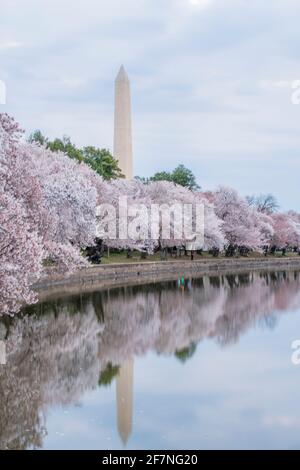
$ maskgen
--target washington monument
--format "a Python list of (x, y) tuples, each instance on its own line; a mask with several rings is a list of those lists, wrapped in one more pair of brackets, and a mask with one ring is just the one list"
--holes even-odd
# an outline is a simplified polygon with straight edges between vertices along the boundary
[[(118, 160), (119, 166), (125, 178), (129, 180), (133, 178), (132, 132), (131, 119), (131, 108), (130, 85), (129, 78), (122, 64), (115, 81), (115, 103), (114, 126), (114, 157)], [(132, 431), (133, 399), (133, 375), (134, 363), (133, 359), (129, 359), (126, 363), (122, 364), (118, 375), (116, 381), (117, 413), (117, 420), (119, 435), (125, 445)]]
[(114, 126), (114, 157), (118, 160), (120, 168), (126, 179), (133, 179), (133, 166), (132, 143), (131, 111), (130, 82), (127, 73), (122, 65), (116, 78), (115, 83), (115, 103)]

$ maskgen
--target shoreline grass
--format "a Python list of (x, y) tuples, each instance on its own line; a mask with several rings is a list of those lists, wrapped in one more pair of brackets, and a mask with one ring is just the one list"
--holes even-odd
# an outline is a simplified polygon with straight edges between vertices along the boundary
[[(169, 254), (166, 260), (161, 260), (160, 253), (156, 253), (152, 255), (148, 255), (144, 259), (139, 251), (134, 251), (129, 258), (125, 252), (117, 253), (110, 253), (108, 257), (107, 251), (104, 255), (103, 254), (100, 265), (115, 264), (158, 262), (172, 261), (176, 261), (180, 262), (185, 261), (191, 261), (190, 255), (182, 255), (177, 257), (174, 255), (172, 256)], [(207, 252), (203, 252), (201, 256), (195, 252), (193, 261), (209, 260), (228, 259), (245, 259), (245, 261), (251, 259), (279, 259), (300, 258), (297, 253), (287, 253), (283, 256), (280, 251), (274, 255), (265, 256), (261, 253), (255, 252), (248, 254), (248, 256), (235, 256), (231, 258), (224, 255), (226, 254), (220, 254), (217, 258)]]

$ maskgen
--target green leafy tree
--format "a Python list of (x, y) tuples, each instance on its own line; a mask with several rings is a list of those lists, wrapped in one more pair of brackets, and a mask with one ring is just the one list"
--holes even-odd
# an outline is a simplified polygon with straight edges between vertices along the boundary
[(102, 149), (91, 146), (89, 146), (82, 148), (78, 148), (73, 144), (68, 136), (63, 136), (63, 139), (57, 138), (52, 141), (45, 137), (40, 130), (35, 130), (30, 136), (28, 140), (30, 143), (36, 142), (47, 147), (49, 149), (54, 152), (63, 152), (71, 158), (80, 162), (84, 162), (89, 165), (92, 169), (103, 177), (103, 179), (108, 180), (124, 177), (118, 165), (118, 161), (113, 157), (107, 149)]
[(190, 170), (183, 165), (181, 163), (172, 173), (172, 181), (175, 183), (188, 188), (192, 190), (196, 190), (200, 189), (200, 188), (196, 182), (196, 179), (194, 175), (191, 170)]
[(171, 172), (164, 171), (155, 173), (152, 177), (148, 178), (136, 177), (140, 180), (146, 183), (150, 181), (168, 181), (188, 188), (192, 190), (199, 190), (200, 188), (196, 181), (196, 179), (192, 171), (187, 168), (182, 164), (180, 164)]
[(197, 344), (193, 342), (189, 345), (189, 346), (180, 350), (177, 350), (175, 353), (175, 357), (183, 363), (184, 363), (192, 357), (195, 353), (197, 348)]
[(83, 148), (83, 156), (86, 163), (106, 180), (109, 180), (119, 178), (123, 178), (124, 176), (121, 171), (118, 165), (118, 161), (115, 159), (113, 157), (107, 149), (102, 149), (96, 148), (92, 146), (88, 146)]
[(77, 148), (76, 147), (71, 141), (69, 137), (65, 136), (64, 135), (62, 139), (57, 138), (53, 141), (52, 142), (48, 141), (47, 146), (51, 151), (58, 152), (60, 151), (66, 154), (71, 158), (80, 161), (80, 162), (84, 160), (83, 155), (81, 150)]
[(40, 144), (41, 145), (47, 145), (48, 141), (48, 139), (44, 136), (40, 130), (36, 130), (29, 136), (28, 140), (30, 144), (31, 143), (35, 142)]
[(150, 177), (150, 181), (167, 181), (174, 182), (173, 179), (173, 173), (168, 172), (164, 171), (160, 172), (158, 172), (153, 175), (155, 176)]
[(109, 386), (115, 378), (119, 373), (120, 367), (118, 366), (114, 366), (110, 363), (108, 363), (108, 364), (104, 371), (101, 372), (98, 383), (99, 386)]

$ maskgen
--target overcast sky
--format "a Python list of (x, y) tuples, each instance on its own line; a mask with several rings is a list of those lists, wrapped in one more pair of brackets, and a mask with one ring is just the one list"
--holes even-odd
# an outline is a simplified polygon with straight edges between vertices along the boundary
[(0, 111), (7, 111), (18, 119), (27, 133), (39, 127), (49, 137), (69, 135), (77, 145), (95, 145), (112, 149), (114, 79), (122, 62), (130, 77), (132, 90), (135, 174), (146, 176), (160, 170), (170, 170), (181, 162), (192, 169), (203, 189), (211, 189), (220, 184), (231, 185), (244, 194), (271, 192), (276, 195), (283, 209), (293, 208), (300, 210), (299, 189), (300, 161), (300, 107), (291, 103), (292, 82), (300, 79), (300, 0), (294, 0), (6, 0), (0, 0), (0, 79), (7, 83), (7, 105), (0, 105)]

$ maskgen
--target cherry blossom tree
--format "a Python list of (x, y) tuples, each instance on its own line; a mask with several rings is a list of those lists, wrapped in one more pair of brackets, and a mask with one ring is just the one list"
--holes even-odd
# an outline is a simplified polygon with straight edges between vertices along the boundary
[(289, 242), (290, 246), (299, 248), (300, 246), (300, 214), (294, 211), (289, 211), (287, 215), (288, 215), (290, 223), (292, 228)]
[[(157, 242), (158, 246), (163, 248), (167, 247), (182, 246), (192, 241), (192, 235), (193, 219), (195, 216), (195, 212), (184, 211), (184, 205), (189, 205), (191, 208), (195, 201), (194, 194), (191, 190), (171, 182), (163, 181), (156, 181), (145, 186), (152, 204), (157, 206), (161, 214), (156, 219), (158, 225), (157, 236)], [(188, 226), (191, 230), (186, 230)], [(152, 220), (154, 222), (155, 216)]]
[(29, 286), (40, 273), (43, 254), (42, 240), (34, 229), (34, 225), (26, 206), (26, 201), (35, 199), (38, 184), (35, 178), (31, 177), (27, 171), (22, 172), (22, 166), (18, 156), (18, 141), (21, 131), (15, 121), (5, 114), (0, 114), (0, 314), (10, 314), (18, 310), (21, 302), (32, 302), (36, 299)]
[(73, 161), (63, 154), (54, 153), (37, 144), (24, 144), (21, 140), (22, 131), (14, 120), (6, 114), (0, 114), (0, 267), (0, 313), (13, 313), (21, 303), (34, 301), (35, 297), (30, 289), (30, 285), (41, 275), (43, 258), (50, 258), (55, 264), (55, 268), (61, 272), (69, 271), (88, 264), (80, 254), (80, 248), (92, 243), (95, 237), (96, 215), (96, 207), (102, 183), (102, 179), (87, 166)]
[(226, 242), (225, 234), (223, 230), (223, 222), (216, 213), (215, 208), (213, 201), (205, 194), (200, 193), (202, 192), (194, 193), (196, 201), (204, 205), (204, 244), (203, 248), (206, 250), (210, 250), (216, 248), (222, 250)]
[(280, 248), (296, 247), (300, 247), (300, 227), (299, 216), (295, 213), (276, 213), (272, 215), (272, 219), (274, 230), (274, 234), (271, 241), (272, 245), (276, 246)]
[[(146, 185), (140, 181), (133, 180), (129, 181), (122, 179), (109, 182), (108, 184), (106, 181), (99, 196), (99, 202), (102, 207), (101, 215), (98, 212), (98, 223), (103, 229), (102, 237), (106, 245), (110, 248), (145, 251), (152, 254), (158, 242), (151, 238), (150, 227), (150, 212), (151, 200), (148, 193)], [(108, 236), (107, 228), (110, 224), (112, 228)]]
[[(104, 243), (109, 247), (119, 249), (134, 249), (150, 253), (160, 248), (192, 246), (208, 250), (215, 248), (242, 247), (259, 250), (266, 246), (275, 245), (283, 248), (300, 246), (300, 216), (297, 212), (281, 213), (272, 213), (258, 205), (252, 205), (232, 188), (220, 187), (216, 192), (205, 192), (195, 191), (168, 181), (127, 181), (122, 179), (109, 182), (104, 180), (87, 165), (71, 159), (61, 152), (54, 153), (39, 143), (23, 143), (20, 126), (8, 114), (0, 114), (0, 313), (8, 314), (18, 310), (20, 304), (33, 302), (35, 297), (30, 288), (33, 282), (46, 271), (42, 260), (52, 261), (51, 269), (63, 273), (87, 266), (87, 260), (81, 254), (82, 248), (93, 245), (98, 228)], [(199, 206), (203, 208), (204, 237), (199, 243), (201, 228), (196, 224), (198, 214), (195, 208)], [(113, 227), (113, 236), (107, 236), (106, 226)]]
[(0, 191), (0, 314), (10, 314), (18, 310), (21, 302), (31, 303), (35, 301), (36, 297), (30, 289), (30, 285), (40, 273), (43, 250), (40, 238), (36, 232), (32, 232), (26, 213), (22, 207), (11, 195), (3, 193), (2, 188)]
[(98, 197), (96, 184), (100, 187), (103, 180), (84, 164), (73, 160), (61, 153), (55, 153), (37, 144), (26, 144), (20, 147), (31, 172), (38, 180), (42, 195), (42, 203), (39, 209), (46, 213), (48, 217), (43, 217), (42, 222), (38, 227), (39, 232), (43, 238), (44, 246), (48, 256), (53, 260), (60, 271), (68, 271), (86, 265), (85, 259), (80, 255), (80, 248), (93, 244), (96, 230), (96, 209)]
[(231, 246), (244, 246), (250, 249), (260, 249), (264, 243), (264, 239), (262, 231), (263, 220), (258, 215), (256, 209), (250, 207), (246, 200), (238, 195), (237, 191), (231, 188), (221, 186), (213, 195), (216, 213), (217, 215), (223, 222), (222, 228), (226, 239)]

